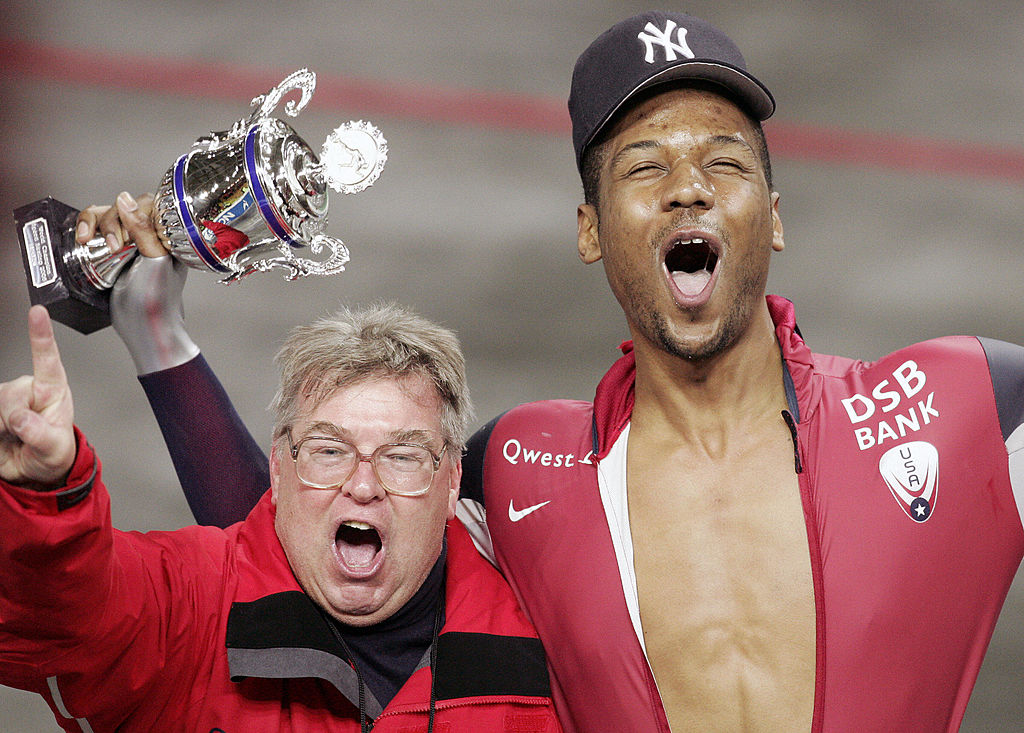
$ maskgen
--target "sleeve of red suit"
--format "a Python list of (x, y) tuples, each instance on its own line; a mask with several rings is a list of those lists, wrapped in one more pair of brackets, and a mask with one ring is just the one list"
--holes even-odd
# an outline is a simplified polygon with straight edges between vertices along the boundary
[[(218, 565), (215, 546), (196, 537), (181, 538), (181, 532), (144, 534), (117, 531), (111, 526), (110, 501), (94, 451), (76, 428), (77, 456), (65, 486), (52, 491), (36, 491), (0, 481), (0, 637), (0, 684), (42, 693), (61, 721), (71, 709), (73, 718), (99, 715), (108, 722), (131, 711), (141, 701), (164, 697), (167, 704), (187, 704), (186, 691), (168, 686), (162, 670), (198, 666), (196, 637), (202, 634), (203, 600), (212, 596), (199, 587)], [(216, 530), (193, 528), (184, 532), (213, 534)]]

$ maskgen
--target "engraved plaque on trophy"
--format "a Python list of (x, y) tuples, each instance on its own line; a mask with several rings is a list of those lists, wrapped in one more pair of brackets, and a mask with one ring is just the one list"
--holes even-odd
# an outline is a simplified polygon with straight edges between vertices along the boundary
[[(341, 272), (350, 257), (343, 241), (327, 235), (328, 187), (345, 194), (360, 192), (377, 179), (387, 159), (387, 142), (376, 127), (363, 121), (345, 123), (329, 134), (318, 155), (286, 122), (270, 116), (285, 94), (298, 89), (301, 99), (285, 104), (285, 113), (295, 118), (308, 102), (315, 87), (315, 74), (305, 68), (290, 75), (267, 94), (254, 98), (250, 115), (234, 123), (230, 130), (202, 137), (168, 169), (155, 197), (154, 215), (157, 232), (174, 257), (191, 267), (220, 274), (222, 283), (232, 283), (257, 271), (284, 268), (287, 279)], [(74, 240), (78, 210), (50, 197), (17, 208), (14, 213), (31, 302), (45, 305), (55, 319), (85, 334), (110, 325), (109, 293), (119, 273), (137, 252), (132, 244), (114, 253), (102, 237), (81, 245)], [(321, 258), (315, 261), (299, 255), (308, 252)]]

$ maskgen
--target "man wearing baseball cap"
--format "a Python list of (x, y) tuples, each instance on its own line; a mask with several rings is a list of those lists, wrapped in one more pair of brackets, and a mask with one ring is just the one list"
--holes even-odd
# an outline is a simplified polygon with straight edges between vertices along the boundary
[[(596, 39), (577, 61), (569, 101), (574, 147), (586, 199), (578, 209), (578, 251), (585, 264), (601, 261), (633, 337), (597, 388), (594, 403), (556, 400), (518, 406), (486, 425), (469, 441), (458, 514), (505, 574), (545, 643), (556, 705), (567, 731), (740, 730), (957, 730), (1004, 597), (1024, 553), (1020, 511), (1024, 481), (1024, 348), (974, 337), (941, 338), (912, 346), (870, 363), (810, 352), (796, 326), (793, 304), (765, 293), (770, 257), (784, 248), (783, 230), (761, 123), (774, 112), (774, 99), (727, 36), (703, 20), (679, 13), (648, 12), (624, 20)], [(216, 394), (216, 381), (192, 352), (143, 376), (166, 424), (181, 407), (166, 368), (188, 371), (189, 401)], [(170, 441), (180, 466), (202, 467), (202, 435), (176, 433)], [(199, 508), (248, 491), (246, 486), (224, 486), (215, 498), (193, 476), (185, 489)], [(144, 331), (155, 327), (151, 308), (144, 329), (121, 328), (138, 363), (149, 363)]]
[(810, 352), (796, 326), (793, 303), (765, 293), (770, 257), (785, 245), (761, 122), (774, 112), (774, 99), (729, 38), (705, 21), (678, 13), (649, 12), (622, 21), (595, 40), (576, 61), (569, 101), (574, 146), (586, 200), (578, 209), (578, 251), (584, 263), (602, 262), (612, 291), (622, 307), (633, 340), (599, 384), (593, 404), (551, 400), (513, 408), (476, 434), (469, 447), (461, 496), (486, 502), (486, 523), (497, 560), (545, 642), (557, 704), (567, 725), (580, 730), (763, 730), (892, 731), (957, 730), (1003, 600), (1024, 552), (1019, 496), (1024, 486), (1024, 348), (966, 336), (909, 346), (872, 364)]
[[(598, 387), (593, 405), (547, 402), (514, 408), (472, 441), (487, 447), (478, 470), (471, 445), (466, 475), (480, 476), (495, 555), (550, 651), (551, 675), (580, 729), (598, 730), (594, 708), (625, 708), (637, 721), (629, 730), (956, 730), (998, 613), (1024, 551), (1024, 534), (1015, 494), (1024, 486), (1024, 348), (982, 338), (946, 338), (915, 345), (870, 364), (812, 353), (798, 333), (792, 302), (765, 293), (770, 257), (785, 245), (761, 122), (774, 112), (774, 99), (727, 36), (699, 18), (655, 11), (627, 19), (597, 38), (577, 60), (569, 100), (575, 152), (586, 200), (578, 209), (578, 250), (585, 264), (601, 261), (633, 338)], [(559, 456), (587, 457), (569, 472), (507, 459), (509, 440)], [(526, 517), (507, 516), (549, 502)], [(576, 676), (586, 676), (590, 704)]]

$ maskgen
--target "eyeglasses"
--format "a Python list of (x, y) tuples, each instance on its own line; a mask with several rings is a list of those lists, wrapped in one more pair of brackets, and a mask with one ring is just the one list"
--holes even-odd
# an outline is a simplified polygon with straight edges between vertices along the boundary
[(370, 454), (363, 454), (351, 443), (343, 439), (319, 436), (308, 436), (293, 445), (290, 430), (288, 436), (291, 456), (295, 464), (297, 477), (308, 487), (320, 489), (332, 489), (341, 486), (351, 478), (360, 462), (369, 462), (379, 483), (389, 493), (402, 496), (418, 496), (427, 492), (447, 447), (447, 442), (438, 455), (424, 446), (412, 443), (392, 443), (380, 445)]

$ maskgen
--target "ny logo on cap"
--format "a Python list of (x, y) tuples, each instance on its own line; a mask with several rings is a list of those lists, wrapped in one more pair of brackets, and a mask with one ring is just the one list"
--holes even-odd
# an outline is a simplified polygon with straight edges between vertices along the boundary
[(666, 61), (671, 62), (677, 60), (677, 52), (690, 60), (696, 56), (687, 46), (685, 38), (687, 32), (685, 28), (679, 27), (676, 33), (677, 42), (673, 42), (671, 38), (672, 31), (677, 29), (677, 24), (669, 18), (666, 22), (665, 30), (661, 31), (652, 22), (648, 22), (644, 30), (639, 33), (638, 37), (646, 46), (645, 62), (650, 63), (655, 63), (655, 52), (654, 48), (656, 44), (662, 46), (665, 51)]

